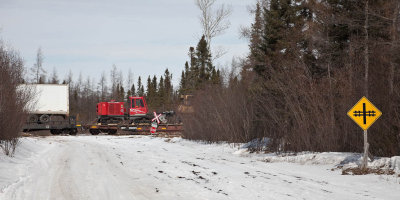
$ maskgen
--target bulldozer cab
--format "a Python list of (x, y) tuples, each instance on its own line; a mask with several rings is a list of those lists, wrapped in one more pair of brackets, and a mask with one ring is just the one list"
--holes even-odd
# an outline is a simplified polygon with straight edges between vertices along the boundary
[(129, 114), (131, 116), (138, 115), (142, 115), (147, 113), (148, 111), (147, 105), (145, 100), (144, 97), (129, 97), (130, 101), (130, 105)]

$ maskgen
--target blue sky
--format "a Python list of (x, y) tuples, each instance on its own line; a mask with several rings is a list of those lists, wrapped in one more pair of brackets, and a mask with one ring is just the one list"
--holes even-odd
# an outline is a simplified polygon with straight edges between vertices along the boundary
[[(44, 56), (44, 66), (49, 75), (55, 67), (61, 80), (71, 69), (76, 79), (81, 72), (84, 77), (88, 76), (97, 79), (104, 70), (108, 74), (114, 64), (126, 74), (130, 68), (134, 74), (135, 82), (139, 75), (146, 78), (149, 74), (160, 76), (167, 67), (173, 73), (174, 85), (177, 86), (185, 62), (187, 58), (187, 52), (190, 46), (195, 46), (201, 36), (201, 28), (198, 18), (200, 12), (192, 0), (115, 0), (111, 1), (103, 0), (0, 0), (0, 38), (7, 44), (18, 50), (25, 61), (25, 66), (29, 68), (33, 65), (37, 49), (41, 46)], [(248, 52), (247, 41), (239, 38), (239, 26), (249, 26), (252, 20), (247, 7), (254, 4), (256, 0), (217, 0), (217, 4), (224, 3), (232, 5), (233, 11), (230, 17), (231, 27), (222, 35), (214, 39), (213, 43), (214, 47), (222, 46), (228, 53), (216, 61), (216, 66), (224, 66), (231, 61), (233, 56), (243, 56)]]

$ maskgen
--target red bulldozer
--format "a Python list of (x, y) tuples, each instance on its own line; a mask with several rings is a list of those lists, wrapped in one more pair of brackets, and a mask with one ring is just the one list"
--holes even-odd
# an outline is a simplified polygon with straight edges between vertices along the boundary
[(102, 124), (123, 123), (127, 120), (131, 123), (134, 122), (138, 123), (141, 121), (147, 121), (151, 119), (152, 115), (148, 114), (148, 108), (144, 97), (129, 97), (129, 108), (125, 108), (124, 102), (116, 102), (112, 99), (111, 102), (101, 102), (97, 104), (96, 112), (98, 116), (97, 118), (97, 122)]
[[(146, 130), (141, 127), (151, 126), (151, 122), (154, 117), (154, 114), (150, 113), (144, 97), (129, 97), (129, 101), (125, 103), (126, 102), (117, 102), (113, 100), (109, 102), (102, 102), (98, 103), (96, 109), (97, 115), (96, 124), (89, 127), (90, 133), (96, 135), (102, 132), (111, 134), (115, 134), (118, 129), (135, 131), (140, 130)], [(171, 116), (175, 113), (172, 111), (168, 111), (166, 112), (162, 112), (160, 118), (161, 124), (167, 124), (167, 116)]]

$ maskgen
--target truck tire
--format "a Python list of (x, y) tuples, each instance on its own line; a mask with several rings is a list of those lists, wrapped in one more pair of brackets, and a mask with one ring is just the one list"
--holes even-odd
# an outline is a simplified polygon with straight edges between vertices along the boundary
[(101, 132), (97, 129), (90, 129), (89, 132), (93, 135), (97, 135)]
[(48, 123), (50, 120), (50, 116), (46, 114), (42, 115), (41, 115), (39, 119), (40, 119), (40, 122), (44, 123)]
[(117, 132), (117, 130), (115, 129), (109, 129), (108, 132), (109, 135), (115, 135)]
[(70, 130), (69, 134), (72, 135), (77, 135), (78, 130), (76, 128), (74, 129), (70, 129)]
[(61, 130), (55, 129), (51, 129), (50, 132), (52, 135), (59, 135), (61, 132)]

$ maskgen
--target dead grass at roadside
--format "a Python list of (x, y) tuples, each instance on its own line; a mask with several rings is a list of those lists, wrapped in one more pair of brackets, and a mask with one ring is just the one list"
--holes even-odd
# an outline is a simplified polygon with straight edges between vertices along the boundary
[[(358, 167), (354, 168), (350, 168), (344, 169), (342, 171), (342, 175), (365, 175), (369, 174), (384, 175), (394, 175), (395, 173), (396, 172), (392, 169), (376, 168), (372, 168), (362, 169)], [(398, 176), (400, 177), (400, 173)]]
[(31, 132), (23, 132), (21, 133), (21, 137), (40, 137), (51, 136), (53, 135), (49, 132), (51, 131), (33, 131)]

